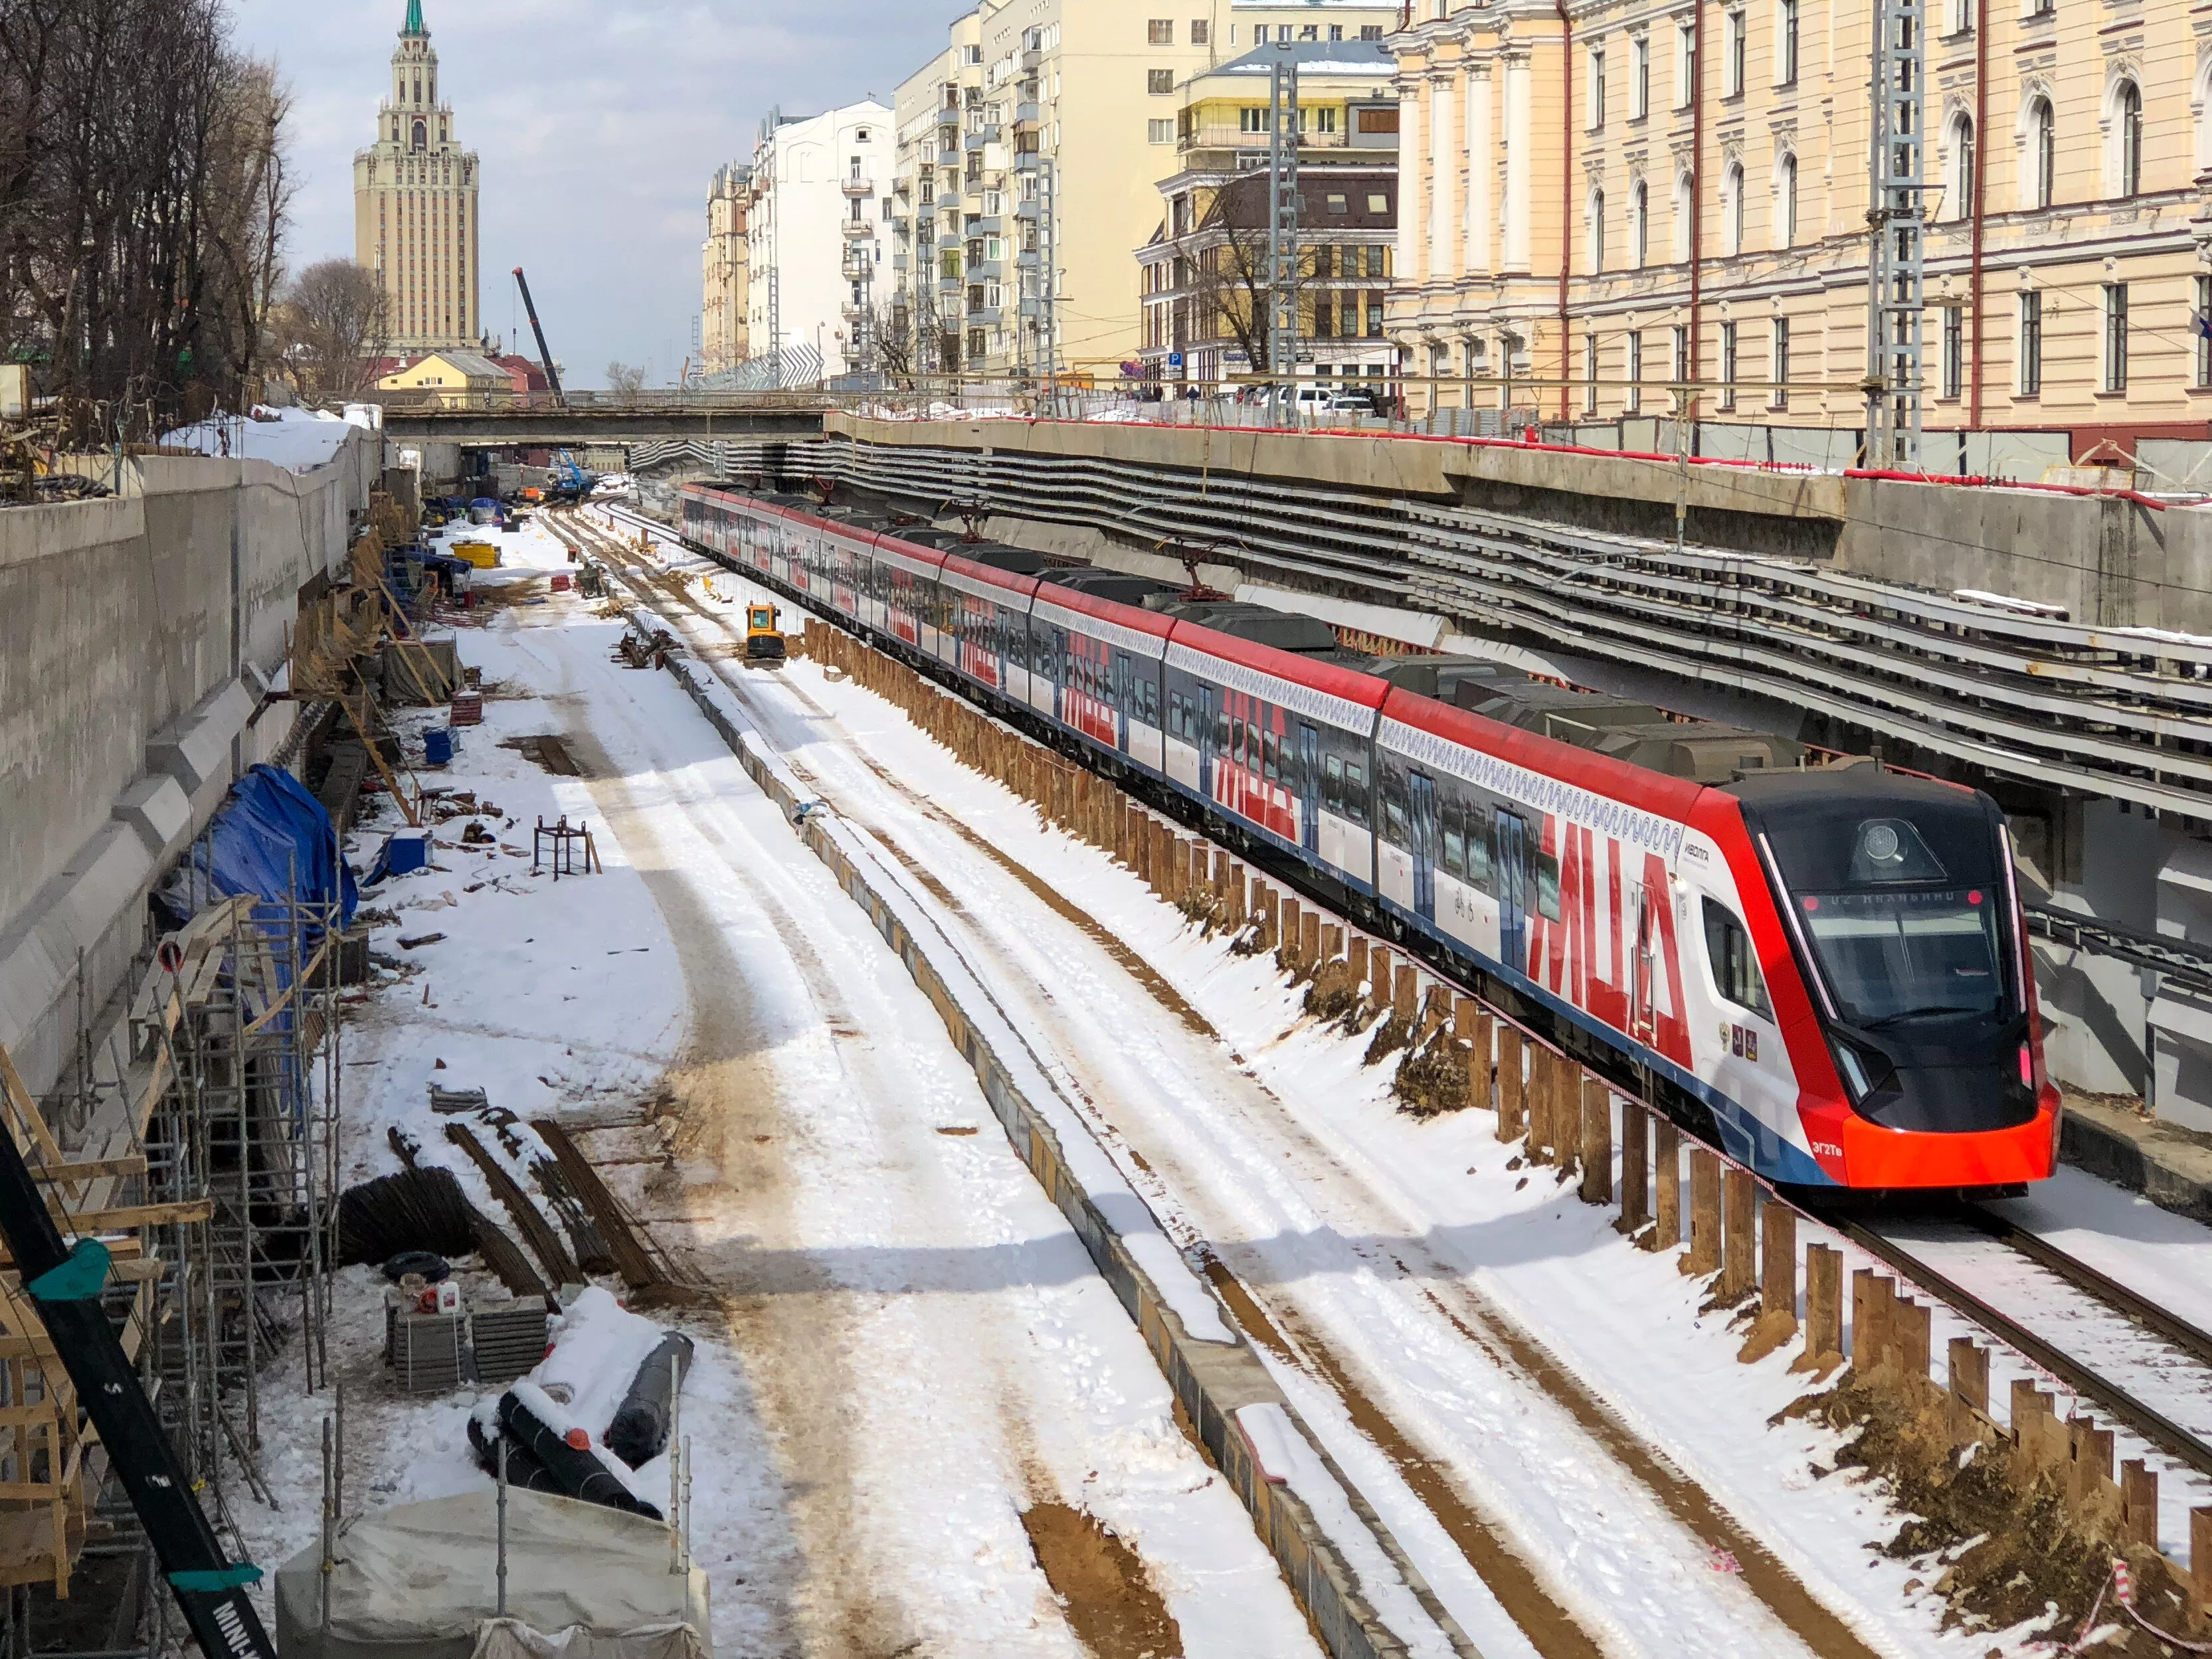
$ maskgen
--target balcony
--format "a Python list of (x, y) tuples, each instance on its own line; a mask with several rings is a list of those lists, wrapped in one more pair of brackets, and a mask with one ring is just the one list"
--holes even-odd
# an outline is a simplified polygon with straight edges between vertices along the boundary
[(1039, 201), (1034, 198), (1022, 201), (1017, 204), (1014, 216), (1019, 222), (1036, 222), (1041, 218), (1041, 205)]
[(962, 118), (962, 111), (957, 106), (940, 107), (937, 112), (937, 124), (940, 128), (946, 127), (957, 128)]
[(939, 150), (937, 165), (950, 170), (957, 170), (961, 163), (961, 154), (957, 147), (947, 147)]
[[(1251, 131), (1237, 125), (1218, 123), (1200, 127), (1177, 138), (1179, 153), (1211, 150), (1267, 151), (1271, 145), (1270, 135), (1264, 131)], [(1308, 131), (1298, 136), (1300, 153), (1340, 151), (1352, 147), (1345, 133)], [(1360, 148), (1396, 149), (1396, 135), (1363, 135)]]
[(845, 238), (849, 241), (872, 240), (876, 227), (872, 222), (847, 221), (841, 223), (841, 229)]
[(1021, 56), (1021, 68), (1025, 74), (1034, 74), (1039, 68), (1042, 60), (1042, 52), (1036, 50), (1025, 50)]
[(1001, 143), (1002, 129), (999, 124), (992, 123), (969, 130), (964, 136), (965, 149), (972, 152), (981, 150), (988, 145)]
[(842, 193), (848, 198), (862, 198), (872, 197), (875, 192), (875, 181), (871, 178), (857, 178), (848, 177), (840, 181)]
[(895, 252), (891, 260), (891, 265), (894, 271), (902, 273), (908, 270), (909, 267), (908, 256), (902, 252)]
[(1039, 153), (1035, 150), (1024, 149), (1018, 152), (1013, 158), (1014, 170), (1022, 173), (1035, 173), (1039, 170), (1040, 163)]
[(1017, 254), (1015, 262), (1018, 269), (1027, 270), (1037, 269), (1041, 263), (1041, 254), (1036, 249), (1024, 249)]
[(1018, 126), (1035, 127), (1040, 124), (1041, 118), (1040, 105), (1032, 101), (1026, 101), (1016, 105), (1013, 119)]
[(1003, 222), (1000, 216), (970, 214), (964, 219), (964, 234), (969, 236), (985, 235), (995, 235), (1003, 234)]
[(966, 261), (966, 271), (970, 281), (979, 278), (995, 280), (1001, 277), (1003, 261), (971, 258)]
[(1001, 314), (1000, 307), (970, 308), (966, 314), (966, 321), (969, 326), (995, 326), (1000, 321)]

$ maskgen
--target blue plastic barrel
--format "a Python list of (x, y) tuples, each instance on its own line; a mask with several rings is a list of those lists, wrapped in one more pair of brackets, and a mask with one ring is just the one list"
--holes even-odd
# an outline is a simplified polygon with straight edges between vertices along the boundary
[(450, 728), (431, 728), (425, 732), (425, 757), (427, 764), (435, 769), (450, 765), (454, 751), (454, 739)]

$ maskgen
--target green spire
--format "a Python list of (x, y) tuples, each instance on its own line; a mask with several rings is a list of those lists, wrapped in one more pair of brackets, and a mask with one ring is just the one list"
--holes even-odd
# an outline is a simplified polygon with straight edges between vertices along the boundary
[(423, 21), (422, 8), (422, 0), (410, 0), (405, 23), (402, 32), (405, 36), (426, 36), (428, 32)]

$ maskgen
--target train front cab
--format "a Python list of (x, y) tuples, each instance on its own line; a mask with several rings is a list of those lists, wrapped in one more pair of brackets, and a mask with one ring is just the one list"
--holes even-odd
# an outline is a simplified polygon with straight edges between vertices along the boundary
[(1749, 777), (1724, 790), (1744, 829), (1735, 854), (1736, 879), (1769, 901), (1753, 919), (1759, 955), (1795, 983), (1802, 1004), (1792, 1035), (1807, 1086), (1800, 1110), (1821, 1164), (1851, 1188), (1987, 1190), (2046, 1179), (2055, 1166), (2060, 1102), (2045, 1072), (2041, 1028), (2008, 832), (2002, 813), (1986, 794), (1936, 781), (1856, 767)]
[(1243, 833), (1303, 857), (1352, 892), (1373, 890), (1373, 834), (1369, 823), (1370, 744), (1376, 714), (1389, 689), (1381, 680), (1185, 623), (1176, 623), (1165, 659), (1164, 771), (1173, 787)]

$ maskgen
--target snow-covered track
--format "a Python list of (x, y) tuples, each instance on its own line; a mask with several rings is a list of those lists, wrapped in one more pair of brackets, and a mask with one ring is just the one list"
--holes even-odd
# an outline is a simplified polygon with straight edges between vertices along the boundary
[(1813, 1216), (2111, 1414), (2117, 1422), (2201, 1474), (2212, 1476), (2212, 1336), (2005, 1218), (1979, 1208), (1929, 1221), (1868, 1220), (1814, 1209)]

